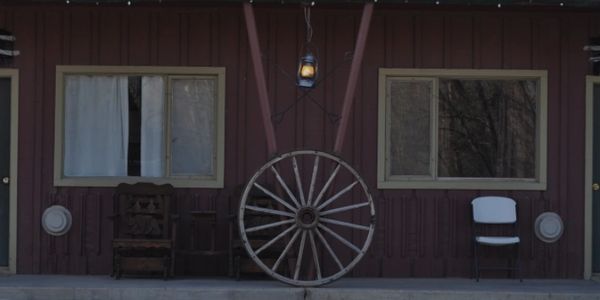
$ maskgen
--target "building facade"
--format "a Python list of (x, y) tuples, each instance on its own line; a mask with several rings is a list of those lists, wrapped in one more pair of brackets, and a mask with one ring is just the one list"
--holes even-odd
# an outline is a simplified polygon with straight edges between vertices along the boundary
[[(470, 200), (479, 195), (500, 195), (517, 200), (522, 246), (520, 251), (525, 278), (582, 278), (591, 272), (591, 248), (586, 202), (586, 128), (586, 75), (592, 74), (589, 53), (582, 50), (592, 37), (600, 35), (600, 12), (595, 8), (532, 6), (440, 6), (382, 3), (375, 6), (344, 149), (340, 155), (361, 173), (371, 192), (377, 208), (376, 234), (369, 251), (351, 273), (352, 277), (470, 277), (472, 256)], [(66, 120), (58, 103), (65, 74), (61, 68), (75, 72), (101, 74), (124, 67), (153, 68), (145, 74), (179, 74), (174, 67), (194, 67), (200, 75), (220, 76), (224, 84), (216, 105), (222, 102), (222, 141), (214, 140), (216, 154), (223, 163), (213, 166), (222, 176), (222, 182), (177, 187), (177, 211), (182, 217), (179, 236), (195, 234), (208, 239), (210, 228), (192, 229), (186, 212), (202, 209), (217, 210), (217, 249), (227, 249), (227, 218), (237, 210), (237, 191), (269, 157), (263, 128), (242, 9), (239, 3), (209, 3), (71, 4), (60, 1), (45, 4), (9, 3), (0, 7), (0, 26), (16, 36), (15, 48), (21, 52), (6, 68), (18, 70), (18, 76), (8, 77), (18, 81), (18, 110), (12, 109), (18, 119), (17, 177), (12, 179), (16, 221), (9, 225), (18, 238), (4, 243), (12, 246), (13, 272), (29, 274), (109, 274), (111, 267), (112, 212), (115, 183), (61, 181), (56, 169), (66, 167), (55, 146), (67, 137), (58, 138), (56, 128)], [(456, 78), (524, 81), (525, 95), (530, 95), (535, 111), (527, 130), (511, 117), (505, 118), (507, 131), (529, 134), (530, 149), (512, 148), (515, 171), (458, 176), (455, 171), (443, 171), (457, 181), (445, 184), (440, 166), (428, 164), (397, 170), (389, 159), (418, 152), (419, 148), (432, 146), (407, 135), (396, 141), (385, 136), (391, 112), (384, 103), (395, 78), (404, 83), (426, 78), (424, 88), (442, 86), (449, 73)], [(351, 4), (318, 4), (312, 10), (313, 44), (317, 47), (322, 81), (311, 93), (312, 99), (297, 100), (302, 94), (293, 81), (305, 38), (305, 19), (299, 4), (256, 4), (256, 16), (272, 111), (279, 114), (272, 119), (280, 153), (301, 149), (332, 151), (341, 107), (362, 6)], [(177, 274), (224, 275), (228, 258), (179, 257), (176, 263)], [(46, 234), (40, 223), (45, 208), (59, 203), (72, 213), (72, 228), (59, 238)], [(564, 233), (556, 243), (545, 243), (534, 235), (535, 218), (547, 211), (559, 213), (564, 223)], [(402, 177), (420, 169), (433, 170), (440, 178), (412, 181)], [(386, 146), (414, 140), (416, 147), (402, 150), (409, 154), (387, 154)], [(423, 131), (438, 150), (449, 146), (429, 129)], [(191, 246), (183, 238), (178, 246), (182, 250)], [(413, 97), (430, 98), (411, 88)], [(528, 93), (527, 79), (535, 82)], [(509, 161), (505, 154), (496, 161)], [(398, 165), (408, 165), (399, 158)]]

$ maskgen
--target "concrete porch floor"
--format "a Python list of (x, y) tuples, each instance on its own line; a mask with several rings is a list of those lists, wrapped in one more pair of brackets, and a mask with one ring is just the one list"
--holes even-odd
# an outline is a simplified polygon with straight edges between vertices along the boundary
[(318, 288), (293, 288), (275, 281), (263, 280), (245, 280), (237, 281), (226, 278), (209, 279), (205, 278), (176, 278), (168, 281), (148, 278), (126, 278), (115, 280), (107, 276), (22, 275), (0, 277), (0, 300), (72, 300), (76, 299), (113, 300), (146, 299), (175, 300), (231, 299), (258, 300), (282, 299), (286, 300), (319, 299), (335, 300), (339, 299), (352, 300), (406, 299), (415, 300), (459, 300), (482, 299), (486, 300), (507, 299), (513, 300), (530, 299), (538, 300), (547, 299), (557, 300), (568, 299), (586, 300), (591, 299), (600, 300), (600, 283), (594, 281), (574, 280), (524, 280), (523, 284), (516, 280), (482, 279), (479, 283), (469, 279), (419, 279), (345, 278), (326, 286)]

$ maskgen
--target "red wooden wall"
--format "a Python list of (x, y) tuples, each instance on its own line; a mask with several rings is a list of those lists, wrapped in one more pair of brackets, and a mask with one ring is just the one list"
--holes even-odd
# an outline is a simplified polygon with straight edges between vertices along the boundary
[[(470, 243), (470, 201), (475, 195), (492, 194), (510, 195), (518, 200), (524, 246), (522, 251), (525, 275), (529, 277), (581, 277), (583, 270), (584, 77), (590, 69), (583, 47), (590, 36), (600, 34), (600, 13), (589, 12), (494, 9), (481, 11), (471, 10), (388, 7), (376, 6), (348, 135), (343, 155), (365, 178), (373, 193), (378, 209), (377, 233), (369, 252), (352, 274), (356, 276), (469, 276), (472, 253)], [(14, 31), (21, 54), (13, 64), (20, 70), (20, 93), (18, 217), (18, 273), (108, 274), (110, 270), (112, 227), (106, 217), (112, 212), (112, 188), (61, 188), (53, 186), (54, 90), (56, 65), (141, 65), (226, 66), (226, 106), (225, 189), (180, 189), (178, 207), (183, 217), (180, 237), (189, 233), (189, 217), (184, 212), (195, 209), (216, 209), (220, 220), (224, 221), (237, 205), (232, 193), (235, 186), (242, 184), (268, 159), (243, 19), (240, 7), (167, 7), (26, 6), (0, 6), (0, 27)], [(545, 69), (549, 70), (548, 189), (542, 192), (433, 190), (376, 190), (377, 110), (377, 72), (380, 67), (415, 68), (468, 68)], [(294, 101), (299, 92), (281, 70), (293, 75), (304, 36), (303, 15), (296, 5), (258, 7), (257, 16), (273, 111), (279, 111)], [(352, 50), (360, 16), (360, 7), (317, 8), (313, 10), (314, 42), (320, 48), (321, 70), (330, 71)], [(275, 126), (280, 152), (303, 148), (332, 150), (336, 128), (316, 105), (308, 101), (302, 101)], [(63, 204), (73, 212), (73, 227), (67, 236), (55, 238), (44, 233), (39, 222), (43, 209), (53, 204)], [(330, 111), (339, 113), (350, 63), (344, 63), (313, 94)], [(557, 244), (543, 244), (532, 233), (534, 218), (543, 211), (556, 211), (565, 220), (566, 232)], [(181, 258), (177, 261), (179, 273), (225, 274), (226, 259), (185, 261)], [(227, 248), (226, 227), (219, 226), (218, 248)], [(187, 241), (181, 241), (180, 248), (188, 247)]]

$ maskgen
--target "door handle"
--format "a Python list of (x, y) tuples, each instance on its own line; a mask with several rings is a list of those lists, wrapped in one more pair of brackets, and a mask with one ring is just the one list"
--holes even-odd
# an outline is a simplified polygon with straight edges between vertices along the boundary
[(2, 179), (2, 183), (6, 184), (7, 186), (10, 182), (10, 178), (8, 177), (3, 177)]
[(593, 191), (597, 191), (600, 190), (600, 184), (598, 183), (593, 183), (592, 185), (592, 189)]

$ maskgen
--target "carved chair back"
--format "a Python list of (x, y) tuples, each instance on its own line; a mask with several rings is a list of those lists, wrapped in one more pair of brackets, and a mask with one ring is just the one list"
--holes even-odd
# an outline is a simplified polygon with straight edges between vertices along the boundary
[(174, 189), (170, 184), (158, 185), (150, 183), (145, 183), (127, 184), (123, 183), (118, 185), (115, 197), (115, 212), (119, 217), (115, 225), (114, 237), (124, 239), (169, 239), (171, 234), (170, 222), (171, 208), (171, 200), (174, 195)]

